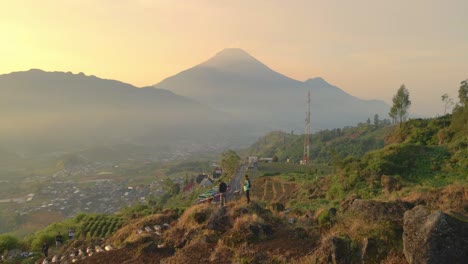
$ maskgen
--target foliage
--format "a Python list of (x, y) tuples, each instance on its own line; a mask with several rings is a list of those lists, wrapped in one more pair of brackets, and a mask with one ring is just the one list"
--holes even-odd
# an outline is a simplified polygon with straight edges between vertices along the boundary
[[(439, 137), (439, 132), (443, 129), (449, 127), (451, 122), (451, 115), (447, 115), (438, 118), (424, 119), (412, 119), (408, 121), (401, 126), (397, 127), (386, 139), (386, 144), (403, 143), (408, 143), (420, 145), (437, 145), (441, 143)], [(450, 141), (450, 133), (448, 133), (445, 141)]]
[(180, 184), (177, 183), (172, 180), (171, 178), (167, 177), (163, 180), (162, 185), (162, 190), (170, 196), (172, 196), (177, 195), (180, 191)]
[(437, 171), (440, 171), (443, 163), (447, 162), (450, 156), (446, 148), (435, 146), (423, 146), (412, 144), (400, 144), (398, 145), (391, 145), (379, 150), (369, 153), (363, 157), (363, 163), (364, 171), (371, 175), (400, 175), (409, 178), (424, 175), (428, 176)]
[(65, 243), (68, 239), (67, 233), (70, 228), (75, 229), (75, 238), (89, 239), (97, 237), (104, 238), (112, 234), (123, 224), (124, 220), (121, 216), (101, 214), (88, 214), (80, 213), (72, 219), (68, 219), (61, 222), (54, 223), (26, 238), (24, 242), (33, 250), (39, 251), (43, 243), (46, 242), (50, 245), (53, 245), (55, 241), (55, 236), (60, 232), (63, 237)]
[(453, 99), (449, 97), (447, 93), (446, 93), (441, 96), (442, 100), (444, 103), (444, 116), (447, 112), (447, 109), (453, 106), (454, 104)]
[(83, 239), (88, 238), (104, 238), (109, 236), (115, 232), (123, 223), (123, 218), (115, 215), (91, 214), (92, 215), (87, 215), (81, 218), (80, 223), (80, 228), (76, 231), (78, 231), (77, 236), (79, 236)]
[(4, 251), (11, 250), (17, 248), (19, 244), (19, 240), (15, 237), (11, 235), (7, 234), (1, 234), (0, 237), (0, 253), (1, 255)]
[(224, 152), (223, 152), (221, 156), (221, 165), (226, 175), (229, 176), (234, 175), (235, 172), (238, 166), (241, 159), (240, 158), (236, 152), (232, 150), (228, 150)]
[(468, 100), (468, 79), (466, 80), (465, 80), (460, 83), (460, 87), (458, 92), (458, 96), (460, 101), (459, 104), (460, 102), (461, 107), (466, 107), (466, 103)]
[[(378, 126), (361, 125), (354, 127), (347, 127), (338, 129), (324, 130), (310, 136), (311, 150), (310, 157), (312, 163), (331, 163), (349, 156), (360, 158), (368, 151), (383, 148), (386, 135), (394, 129), (393, 127), (385, 127), (383, 122), (378, 121)], [(277, 156), (279, 162), (283, 162), (289, 159), (290, 163), (297, 163), (302, 158), (303, 154), (304, 135), (296, 135), (278, 131), (274, 131), (267, 134), (261, 138), (247, 150), (248, 154), (263, 157), (270, 157)]]
[(407, 115), (407, 112), (410, 106), (411, 106), (411, 102), (409, 98), (409, 92), (405, 86), (404, 83), (398, 90), (396, 95), (392, 98), (393, 104), (393, 105), (390, 112), (390, 116), (393, 118), (398, 117), (400, 125), (402, 123)]

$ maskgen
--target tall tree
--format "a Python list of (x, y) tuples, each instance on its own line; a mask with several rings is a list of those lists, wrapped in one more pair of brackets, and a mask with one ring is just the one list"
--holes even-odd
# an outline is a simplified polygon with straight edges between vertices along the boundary
[(230, 176), (234, 174), (239, 164), (240, 158), (236, 152), (232, 150), (228, 150), (224, 152), (223, 152), (221, 156), (221, 165), (226, 174), (230, 177)]
[(404, 83), (398, 90), (396, 95), (392, 98), (393, 104), (391, 112), (391, 113), (395, 113), (398, 118), (400, 125), (400, 127), (407, 115), (409, 107), (411, 106), (411, 102), (409, 98), (409, 92), (405, 86)]
[(374, 116), (374, 126), (377, 128), (379, 125), (380, 119), (379, 121), (379, 116), (380, 115), (376, 114)]
[(442, 96), (442, 100), (445, 104), (444, 105), (444, 115), (446, 114), (447, 110), (448, 107), (453, 106), (454, 102), (453, 104), (453, 99), (449, 97), (447, 93), (443, 95)]
[(463, 108), (465, 106), (468, 100), (468, 79), (463, 81), (462, 80), (459, 90), (459, 94), (460, 104)]
[(389, 117), (391, 118), (392, 124), (396, 124), (397, 122), (397, 110), (395, 106), (392, 106), (391, 110), (390, 108)]

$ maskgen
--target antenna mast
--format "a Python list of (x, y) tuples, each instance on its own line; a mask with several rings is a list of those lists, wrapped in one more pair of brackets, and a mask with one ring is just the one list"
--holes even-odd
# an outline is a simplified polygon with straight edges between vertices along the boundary
[(310, 154), (310, 131), (311, 127), (310, 120), (310, 108), (311, 102), (310, 95), (310, 91), (308, 91), (308, 105), (306, 114), (305, 125), (305, 129), (304, 148), (304, 153), (303, 162), (301, 162), (305, 165), (307, 165), (309, 164)]

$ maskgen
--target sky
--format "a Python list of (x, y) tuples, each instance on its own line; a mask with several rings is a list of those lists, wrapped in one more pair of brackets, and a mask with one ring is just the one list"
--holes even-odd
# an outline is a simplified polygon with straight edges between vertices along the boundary
[(349, 93), (362, 99), (380, 99), (389, 103), (402, 83), (409, 89), (412, 105), (409, 112), (430, 116), (443, 113), (442, 93), (456, 98), (460, 82), (468, 78), (468, 0), (398, 0), (386, 1), (364, 0), (287, 0), (184, 0), (0, 0), (0, 74), (37, 68), (49, 71), (64, 71), (81, 72), (103, 78), (114, 79), (140, 86), (152, 85), (179, 72), (203, 62), (225, 48), (242, 48), (274, 70), (301, 81), (319, 76)]

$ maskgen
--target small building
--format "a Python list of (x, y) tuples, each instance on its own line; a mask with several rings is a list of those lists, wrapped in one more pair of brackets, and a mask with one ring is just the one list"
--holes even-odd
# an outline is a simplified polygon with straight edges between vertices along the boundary
[(258, 159), (258, 157), (256, 156), (252, 156), (248, 157), (248, 168), (253, 168), (257, 167)]
[(200, 186), (205, 187), (210, 186), (214, 183), (213, 182), (211, 179), (207, 177), (208, 178), (203, 179), (201, 183), (200, 182)]
[(261, 158), (260, 157), (259, 162), (272, 163), (273, 162), (273, 158), (269, 157), (267, 158)]
[(222, 175), (222, 169), (220, 168), (216, 168), (213, 173), (213, 178), (217, 179), (218, 178)]
[(206, 174), (199, 174), (196, 178), (195, 180), (197, 184), (199, 184), (206, 178), (208, 178), (208, 175)]

